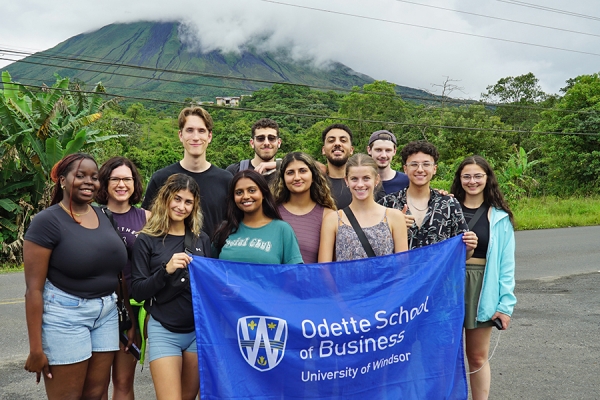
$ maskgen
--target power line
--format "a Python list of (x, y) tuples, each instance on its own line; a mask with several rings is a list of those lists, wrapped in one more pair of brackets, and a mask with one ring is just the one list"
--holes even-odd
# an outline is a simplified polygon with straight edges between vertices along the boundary
[(431, 5), (414, 2), (406, 0), (396, 0), (396, 1), (430, 8), (459, 13), (480, 17), (485, 18), (508, 22), (542, 28), (584, 35), (596, 37), (600, 37), (600, 35), (596, 34), (566, 29), (556, 27), (514, 20), (493, 16), (480, 14), (471, 12), (447, 8)]
[[(429, 104), (442, 103), (446, 103), (470, 106), (474, 104), (480, 104), (488, 107), (501, 108), (528, 109), (536, 111), (549, 111), (579, 113), (584, 114), (593, 112), (592, 111), (549, 108), (531, 105), (509, 104), (457, 99), (439, 96), (425, 97), (409, 95), (402, 95), (360, 90), (359, 93), (402, 98), (422, 101)], [(19, 60), (19, 62), (36, 65), (49, 66), (64, 69), (78, 70), (102, 74), (121, 76), (147, 80), (156, 80), (165, 82), (189, 85), (211, 87), (221, 89), (226, 89), (244, 91), (252, 93), (254, 90), (244, 88), (185, 81), (163, 78), (142, 76), (117, 72), (100, 71), (77, 67), (51, 64), (31, 61), (27, 59)], [(115, 67), (126, 66), (131, 69), (137, 69), (137, 66), (126, 64), (114, 63), (104, 62)], [(111, 88), (119, 90), (130, 90), (143, 91), (148, 89), (125, 88), (108, 85), (107, 88)], [(296, 86), (323, 89), (323, 87), (289, 83), (283, 83), (290, 86)], [(338, 92), (353, 93), (353, 90), (341, 88), (329, 88)], [(172, 92), (156, 90), (153, 92), (169, 94), (181, 94)], [(160, 70), (148, 67), (144, 67), (145, 70), (156, 72)], [(78, 58), (70, 58), (69, 61), (74, 62), (79, 62)], [(30, 57), (42, 58), (46, 57), (39, 54)], [(228, 76), (220, 75), (224, 79), (228, 79)], [(194, 73), (189, 71), (181, 71), (185, 73)], [(174, 74), (179, 71), (172, 70)], [(86, 63), (86, 58), (81, 60)], [(5, 59), (0, 56), (0, 60)], [(35, 79), (28, 78), (30, 81)]]
[[(207, 104), (202, 104), (204, 108), (232, 111), (242, 111), (254, 113), (284, 115), (327, 120), (327, 119), (351, 122), (368, 123), (373, 123), (389, 125), (412, 127), (419, 127), (458, 130), (477, 131), (485, 131), (501, 133), (519, 133), (553, 135), (571, 135), (598, 136), (598, 133), (575, 132), (537, 132), (525, 130), (514, 130), (491, 128), (484, 128), (430, 124), (422, 124), (392, 121), (374, 120), (310, 114), (296, 113), (278, 110), (272, 110), (256, 109), (240, 107), (224, 107)], [(88, 94), (129, 99), (154, 102), (165, 103), (176, 105), (188, 105), (188, 103), (171, 100), (164, 100), (133, 96), (123, 96), (91, 91), (57, 88), (49, 88), (45, 86), (27, 85), (14, 82), (12, 84), (24, 87), (30, 87), (47, 90), (56, 90), (71, 93), (71, 92)]]
[(562, 51), (595, 56), (600, 56), (600, 53), (596, 53), (570, 49), (553, 46), (538, 44), (488, 36), (445, 29), (421, 25), (402, 22), (380, 18), (366, 16), (336, 11), (292, 4), (271, 0), (258, 0), (264, 2), (310, 10), (358, 18), (394, 24), (414, 27), (431, 30), (449, 33), (498, 41), (523, 45)]
[(565, 10), (558, 9), (525, 2), (521, 1), (511, 0), (497, 0), (497, 1), (514, 5), (546, 11), (570, 16), (598, 21), (600, 21), (600, 17), (577, 13)]

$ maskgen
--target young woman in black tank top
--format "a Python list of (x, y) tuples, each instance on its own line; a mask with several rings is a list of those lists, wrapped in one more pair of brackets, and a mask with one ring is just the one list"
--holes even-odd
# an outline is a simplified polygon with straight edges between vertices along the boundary
[(501, 321), (503, 331), (508, 328), (516, 299), (514, 295), (514, 253), (515, 245), (512, 213), (501, 192), (493, 171), (487, 161), (479, 155), (465, 158), (456, 172), (451, 191), (460, 203), (470, 229), (477, 234), (478, 242), (473, 255), (467, 262), (465, 289), (465, 344), (470, 373), (471, 392), (474, 400), (487, 399), (489, 395), (491, 375), (488, 357), (493, 320)]

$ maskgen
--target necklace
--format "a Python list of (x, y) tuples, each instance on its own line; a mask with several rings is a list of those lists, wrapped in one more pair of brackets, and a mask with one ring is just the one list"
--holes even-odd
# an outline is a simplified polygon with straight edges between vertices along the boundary
[(75, 213), (68, 210), (62, 203), (63, 202), (59, 202), (60, 207), (68, 213), (72, 215), (73, 216), (80, 217), (89, 213), (91, 209), (91, 206), (90, 208), (88, 204), (88, 209), (86, 212), (82, 213)]
[(408, 195), (407, 197), (407, 202), (409, 203), (410, 207), (422, 212), (422, 211), (426, 211), (428, 208), (428, 204), (424, 207), (426, 208), (421, 209), (415, 206), (413, 202), (408, 199)]

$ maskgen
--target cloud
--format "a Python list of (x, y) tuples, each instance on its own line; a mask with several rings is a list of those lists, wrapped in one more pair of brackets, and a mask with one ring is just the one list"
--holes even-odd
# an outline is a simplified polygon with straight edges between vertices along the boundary
[[(539, 78), (544, 89), (549, 92), (557, 92), (565, 80), (579, 75), (597, 72), (600, 57), (469, 36), (474, 35), (500, 38), (512, 41), (600, 53), (600, 38), (457, 13), (396, 0), (331, 0), (326, 2), (315, 0), (280, 0), (288, 3), (322, 10), (313, 10), (257, 0), (197, 1), (170, 0), (122, 1), (113, 0), (94, 2), (67, 0), (10, 2), (5, 7), (5, 18), (0, 28), (0, 44), (3, 48), (43, 50), (77, 34), (94, 30), (111, 23), (145, 20), (162, 21), (183, 21), (181, 36), (191, 48), (204, 51), (218, 50), (238, 52), (250, 45), (266, 50), (285, 49), (295, 59), (308, 59), (320, 66), (326, 66), (332, 61), (338, 61), (361, 73), (406, 86), (432, 90), (447, 77), (459, 81), (465, 92), (461, 97), (474, 98), (502, 77), (533, 73)], [(483, 2), (476, 0), (413, 0), (417, 3), (586, 32), (597, 32), (596, 21), (518, 6), (499, 1)], [(546, 0), (543, 6), (566, 9), (583, 14), (600, 16), (600, 4), (595, 0), (566, 3), (556, 0)]]

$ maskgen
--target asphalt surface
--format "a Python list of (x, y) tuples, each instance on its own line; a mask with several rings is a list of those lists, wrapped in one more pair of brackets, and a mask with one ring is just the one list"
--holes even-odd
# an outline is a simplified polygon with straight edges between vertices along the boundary
[[(517, 232), (517, 278), (516, 293), (518, 300), (510, 327), (507, 331), (493, 331), (490, 350), (497, 346), (491, 362), (492, 382), (490, 399), (600, 399), (600, 342), (599, 338), (600, 320), (600, 274), (598, 237), (600, 237), (600, 226), (592, 227)], [(24, 371), (23, 367), (28, 351), (23, 299), (24, 281), (22, 273), (0, 274), (0, 400), (43, 399), (45, 395), (43, 384), (35, 385), (35, 376)], [(155, 399), (148, 365), (142, 369), (138, 367), (136, 374), (136, 399)]]

